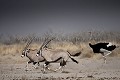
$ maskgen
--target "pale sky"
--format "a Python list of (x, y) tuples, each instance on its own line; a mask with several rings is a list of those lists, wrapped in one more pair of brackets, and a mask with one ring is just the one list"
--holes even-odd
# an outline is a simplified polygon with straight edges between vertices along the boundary
[(34, 33), (39, 34), (44, 33), (51, 30), (51, 31), (59, 33), (68, 33), (84, 31), (88, 31), (94, 29), (94, 30), (115, 31), (120, 31), (120, 0), (0, 0), (0, 35), (1, 33), (6, 34), (25, 34)]

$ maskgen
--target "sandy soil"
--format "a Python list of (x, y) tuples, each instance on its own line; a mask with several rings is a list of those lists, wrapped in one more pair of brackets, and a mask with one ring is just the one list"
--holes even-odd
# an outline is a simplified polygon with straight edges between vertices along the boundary
[[(25, 71), (25, 69), (26, 63), (24, 62), (20, 64), (9, 64), (1, 63), (0, 66), (0, 80), (120, 80), (120, 57), (107, 57), (107, 63), (105, 64), (103, 63), (103, 59), (99, 59), (99, 60), (88, 58), (80, 59), (76, 58), (79, 62), (79, 64), (77, 64), (71, 61), (69, 61), (64, 69), (64, 72), (59, 71), (57, 72), (47, 71), (46, 75), (45, 73), (44, 75), (41, 70), (42, 70), (42, 67), (43, 63), (41, 63), (41, 65), (37, 68), (39, 69), (34, 69), (31, 63), (29, 66), (29, 70), (27, 71)], [(55, 63), (53, 64), (51, 64), (51, 68), (53, 69), (59, 66), (59, 64)]]

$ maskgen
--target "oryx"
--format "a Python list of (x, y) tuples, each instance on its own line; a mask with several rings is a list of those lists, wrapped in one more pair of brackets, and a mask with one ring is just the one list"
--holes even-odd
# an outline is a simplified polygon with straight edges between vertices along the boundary
[(41, 46), (37, 54), (38, 57), (40, 57), (40, 56), (44, 58), (45, 60), (44, 66), (43, 64), (44, 70), (43, 69), (44, 73), (46, 68), (50, 70), (52, 69), (48, 68), (48, 65), (51, 63), (60, 63), (60, 67), (59, 68), (54, 70), (55, 71), (60, 70), (58, 69), (62, 69), (63, 72), (63, 67), (65, 66), (67, 61), (68, 61), (69, 58), (74, 62), (78, 64), (78, 61), (77, 61), (73, 58), (70, 56), (78, 56), (82, 53), (81, 52), (74, 54), (76, 55), (71, 55), (68, 51), (60, 50), (61, 49), (58, 50), (45, 48), (45, 46), (53, 39), (50, 40), (45, 43), (46, 42), (42, 43), (45, 44)]
[(37, 62), (39, 66), (39, 62), (42, 62), (46, 60), (42, 57), (40, 56), (37, 57), (36, 54), (38, 51), (37, 49), (31, 50), (33, 49), (28, 49), (29, 45), (31, 44), (33, 39), (29, 41), (23, 50), (22, 53), (21, 57), (25, 57), (24, 56), (30, 59), (29, 60), (27, 63), (26, 68), (27, 71), (28, 65), (29, 63), (33, 63), (34, 67), (35, 68), (36, 68), (35, 65)]

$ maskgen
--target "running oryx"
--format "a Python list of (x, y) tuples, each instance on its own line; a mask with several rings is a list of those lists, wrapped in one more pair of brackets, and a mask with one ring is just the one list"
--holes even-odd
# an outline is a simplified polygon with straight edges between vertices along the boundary
[(78, 56), (82, 53), (80, 52), (73, 55), (72, 55), (67, 51), (61, 50), (49, 49), (44, 47), (52, 40), (49, 40), (49, 41), (44, 44), (43, 42), (44, 45), (41, 46), (37, 54), (38, 58), (39, 56), (44, 57), (45, 61), (45, 64), (43, 66), (44, 70), (43, 70), (45, 73), (46, 68), (50, 70), (52, 69), (48, 68), (48, 65), (51, 63), (60, 63), (60, 67), (59, 68), (54, 70), (55, 71), (62, 69), (63, 72), (63, 67), (65, 66), (67, 61), (68, 61), (69, 58), (74, 62), (78, 64), (78, 61), (77, 61), (73, 58), (70, 56)]
[(21, 57), (27, 56), (25, 57), (29, 58), (29, 62), (28, 60), (26, 67), (26, 71), (28, 69), (28, 65), (29, 63), (33, 63), (34, 67), (35, 68), (36, 68), (35, 65), (37, 63), (39, 67), (39, 62), (42, 62), (46, 60), (42, 57), (41, 56), (37, 57), (36, 54), (38, 51), (37, 49), (31, 50), (33, 49), (28, 49), (29, 45), (31, 44), (33, 39), (29, 41), (23, 50), (22, 53)]
[(106, 56), (107, 56), (112, 53), (112, 52), (117, 46), (112, 44), (111, 42), (107, 43), (99, 43), (92, 45), (90, 42), (89, 45), (92, 49), (94, 53), (101, 53), (104, 59), (104, 63), (106, 63)]

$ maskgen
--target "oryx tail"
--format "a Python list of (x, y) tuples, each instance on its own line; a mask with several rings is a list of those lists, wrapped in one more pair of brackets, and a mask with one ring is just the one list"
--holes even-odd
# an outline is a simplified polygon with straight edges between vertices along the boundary
[(79, 62), (70, 56), (78, 56), (82, 53), (81, 52), (74, 54), (76, 55), (71, 55), (69, 51), (66, 51), (70, 54), (68, 55), (72, 61), (77, 63), (78, 65)]

